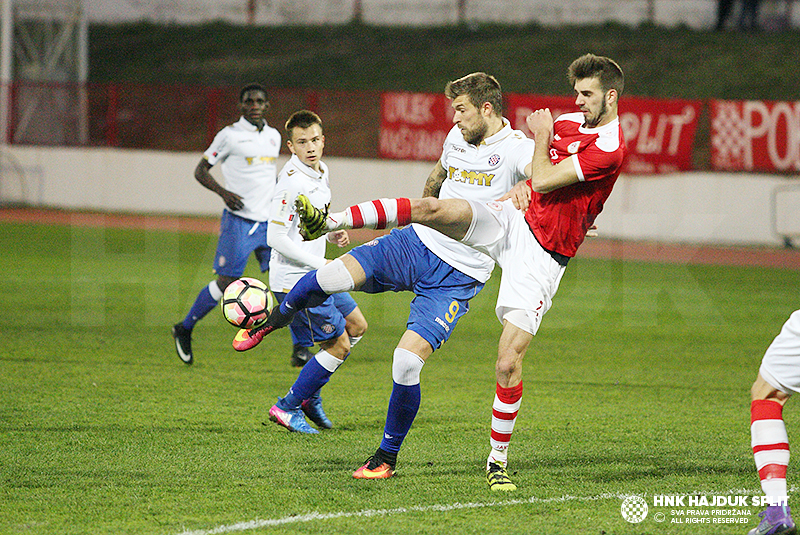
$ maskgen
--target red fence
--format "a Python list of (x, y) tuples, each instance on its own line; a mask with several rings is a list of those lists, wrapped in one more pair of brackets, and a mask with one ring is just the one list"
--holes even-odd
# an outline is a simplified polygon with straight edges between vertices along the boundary
[[(158, 150), (203, 151), (220, 128), (238, 119), (237, 99), (238, 89), (182, 85), (110, 84), (75, 85), (17, 82), (12, 85), (7, 138), (13, 144), (100, 146)], [(709, 100), (707, 115), (705, 101), (670, 99), (648, 99), (626, 96), (620, 103), (620, 120), (631, 153), (626, 163), (627, 173), (666, 173), (700, 168), (729, 171), (758, 171), (788, 173), (800, 171), (800, 102), (738, 101)], [(315, 110), (324, 120), (327, 156), (432, 160), (439, 158), (444, 138), (452, 126), (451, 103), (441, 94), (417, 93), (382, 93), (365, 91), (326, 91), (307, 89), (271, 89), (268, 123), (280, 129), (290, 113), (303, 108)], [(534, 109), (548, 107), (556, 114), (576, 109), (572, 97), (507, 94), (505, 114), (516, 128), (526, 131), (525, 118)], [(710, 139), (710, 161), (698, 164), (693, 153), (709, 154), (709, 147), (698, 146), (696, 139)]]
[[(75, 146), (99, 146), (159, 150), (204, 151), (218, 130), (238, 119), (238, 88), (217, 88), (183, 85), (153, 85), (125, 83), (76, 85), (17, 82), (11, 87), (11, 107), (7, 139), (16, 144)], [(368, 158), (377, 156), (377, 133), (379, 121), (379, 94), (374, 92), (328, 91), (297, 89), (271, 89), (269, 94), (271, 105), (267, 121), (281, 131), (288, 116), (296, 110), (306, 108), (315, 110), (322, 116), (327, 134), (327, 154)]]

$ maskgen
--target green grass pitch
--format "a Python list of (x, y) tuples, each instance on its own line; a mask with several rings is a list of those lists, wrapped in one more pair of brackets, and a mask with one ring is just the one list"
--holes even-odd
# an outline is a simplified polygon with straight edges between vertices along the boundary
[[(312, 437), (292, 434), (267, 421), (267, 410), (292, 384), (298, 372), (289, 366), (289, 332), (277, 332), (253, 351), (237, 355), (229, 345), (235, 331), (214, 311), (194, 329), (195, 366), (183, 366), (175, 355), (168, 328), (184, 315), (201, 286), (208, 283), (216, 238), (210, 235), (0, 223), (3, 274), (0, 284), (0, 533), (70, 534), (289, 533), (330, 534), (458, 533), (491, 534), (665, 534), (744, 533), (756, 524), (758, 507), (746, 507), (746, 525), (673, 523), (675, 507), (653, 507), (653, 495), (758, 494), (759, 486), (749, 445), (749, 389), (764, 351), (798, 302), (800, 272), (759, 268), (692, 266), (577, 259), (570, 264), (556, 299), (526, 357), (524, 372), (525, 396), (511, 445), (510, 471), (520, 490), (507, 496), (490, 493), (483, 479), (494, 385), (494, 358), (500, 327), (492, 311), (500, 273), (496, 273), (446, 345), (431, 357), (422, 372), (422, 408), (400, 454), (397, 478), (376, 482), (354, 481), (350, 475), (379, 444), (391, 385), (391, 354), (404, 328), (411, 294), (355, 295), (371, 326), (367, 335), (322, 393), (335, 428)], [(636, 525), (624, 520), (619, 510), (625, 495), (641, 494), (651, 504), (647, 519)], [(791, 401), (786, 412), (790, 438), (797, 437), (797, 412)], [(246, 274), (260, 277), (252, 264)]]

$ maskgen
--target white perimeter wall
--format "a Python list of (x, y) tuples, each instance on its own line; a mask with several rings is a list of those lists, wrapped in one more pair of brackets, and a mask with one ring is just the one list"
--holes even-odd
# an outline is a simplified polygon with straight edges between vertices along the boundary
[[(750, 245), (780, 245), (783, 240), (772, 231), (776, 224), (782, 232), (800, 236), (800, 181), (774, 175), (693, 172), (658, 176), (621, 176), (597, 223), (603, 237), (662, 241)], [(166, 214), (219, 215), (223, 207), (221, 200), (196, 182), (192, 173), (202, 154), (127, 150), (102, 148), (84, 149), (10, 146), (0, 150), (0, 202), (24, 203), (43, 207)], [(340, 209), (358, 202), (380, 197), (419, 196), (433, 163), (339, 158), (328, 158), (334, 195), (333, 208)]]
[[(548, 0), (465, 0), (463, 17), (466, 22), (484, 22), (518, 24), (538, 23), (544, 25), (585, 24), (612, 21), (633, 25), (648, 21), (652, 17), (655, 24), (667, 26), (685, 25), (697, 29), (707, 29), (714, 26), (716, 19), (717, 0), (562, 0), (555, 2)], [(144, 2), (137, 0), (83, 0), (90, 22), (126, 22), (142, 20), (164, 23), (195, 24), (217, 19), (243, 24), (248, 22), (247, 0), (151, 0)], [(360, 0), (363, 21), (369, 24), (399, 26), (449, 25), (459, 23), (459, 0)], [(353, 21), (357, 0), (255, 0), (254, 23), (258, 25), (311, 24), (342, 24)], [(779, 17), (785, 24), (789, 18), (793, 26), (797, 26), (800, 18), (800, 9), (791, 9), (792, 0), (764, 0), (761, 7), (761, 19), (768, 28), (771, 21)]]

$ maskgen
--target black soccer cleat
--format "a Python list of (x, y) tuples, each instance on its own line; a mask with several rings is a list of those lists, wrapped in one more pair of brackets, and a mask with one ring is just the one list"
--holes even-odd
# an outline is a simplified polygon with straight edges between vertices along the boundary
[(191, 344), (191, 336), (192, 330), (185, 328), (181, 322), (172, 326), (172, 335), (175, 341), (175, 345), (177, 354), (183, 363), (190, 365), (193, 363), (193, 356)]

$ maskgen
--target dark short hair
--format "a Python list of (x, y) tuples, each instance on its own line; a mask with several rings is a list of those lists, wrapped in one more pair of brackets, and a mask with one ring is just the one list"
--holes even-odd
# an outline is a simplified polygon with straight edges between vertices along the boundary
[(239, 102), (242, 102), (245, 94), (249, 91), (257, 90), (263, 92), (267, 101), (269, 100), (267, 89), (262, 85), (258, 83), (250, 83), (243, 87), (242, 88), (239, 93)]
[(285, 124), (285, 129), (287, 136), (291, 141), (292, 137), (292, 130), (296, 128), (306, 129), (317, 123), (322, 128), (322, 121), (318, 114), (312, 111), (306, 110), (301, 110), (293, 113), (289, 118)]
[(588, 78), (598, 78), (605, 93), (612, 88), (616, 90), (618, 94), (622, 94), (624, 87), (624, 75), (620, 66), (614, 61), (609, 58), (588, 53), (578, 58), (572, 62), (568, 69), (568, 79), (573, 87), (576, 81)]
[(482, 72), (476, 72), (455, 80), (448, 82), (445, 87), (445, 95), (452, 100), (462, 95), (467, 95), (470, 101), (476, 108), (480, 108), (484, 102), (489, 102), (497, 115), (502, 115), (502, 91), (499, 83), (495, 77)]

